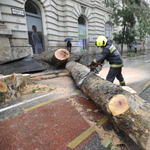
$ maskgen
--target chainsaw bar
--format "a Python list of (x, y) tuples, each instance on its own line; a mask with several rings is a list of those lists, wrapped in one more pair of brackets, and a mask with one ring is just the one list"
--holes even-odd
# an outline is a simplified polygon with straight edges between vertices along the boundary
[(82, 78), (77, 84), (77, 86), (80, 86), (85, 78), (89, 76), (91, 72), (90, 72)]
[(91, 71), (82, 78), (77, 84), (77, 86), (80, 86), (86, 77), (87, 78), (90, 74), (91, 76), (91, 72), (92, 73), (98, 74), (102, 69), (103, 68), (99, 65), (95, 68), (93, 68), (95, 69)]

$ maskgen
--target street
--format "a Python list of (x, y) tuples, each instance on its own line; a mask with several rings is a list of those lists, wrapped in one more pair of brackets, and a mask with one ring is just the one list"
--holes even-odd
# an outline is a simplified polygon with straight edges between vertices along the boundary
[[(102, 133), (107, 131), (109, 134), (113, 129), (116, 135), (132, 150), (136, 150), (140, 149), (135, 143), (126, 137), (121, 131), (117, 131), (110, 122), (104, 112), (99, 108), (90, 100), (83, 95), (81, 90), (77, 86), (71, 77), (66, 76), (46, 80), (36, 81), (37, 84), (47, 85), (53, 90), (48, 93), (44, 93), (25, 94), (20, 98), (16, 100), (4, 103), (0, 107), (0, 149), (4, 150), (9, 149), (37, 149), (61, 150), (70, 149), (83, 150), (87, 149), (92, 150), (98, 149), (102, 150), (109, 149), (104, 147), (103, 144), (105, 142)], [(140, 94), (144, 88), (149, 85), (150, 80), (149, 76), (150, 72), (150, 68), (149, 67), (150, 63), (149, 58), (150, 58), (150, 54), (133, 58), (129, 58), (125, 57), (124, 60), (123, 75), (125, 79), (126, 85), (132, 88)], [(105, 64), (103, 69), (98, 75), (105, 79), (109, 68), (109, 64)], [(99, 122), (99, 129), (95, 128), (95, 124)], [(114, 84), (119, 84), (117, 80), (115, 80)], [(128, 149), (124, 144), (124, 149)]]

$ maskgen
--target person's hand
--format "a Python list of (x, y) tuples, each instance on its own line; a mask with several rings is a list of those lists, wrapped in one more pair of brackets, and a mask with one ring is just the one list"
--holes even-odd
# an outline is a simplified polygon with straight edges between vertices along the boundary
[(93, 66), (97, 64), (93, 61), (90, 63), (92, 67)]
[(88, 64), (88, 67), (94, 66), (96, 64), (93, 60), (92, 62)]
[(91, 66), (91, 62), (90, 64), (89, 62), (87, 66), (90, 67)]

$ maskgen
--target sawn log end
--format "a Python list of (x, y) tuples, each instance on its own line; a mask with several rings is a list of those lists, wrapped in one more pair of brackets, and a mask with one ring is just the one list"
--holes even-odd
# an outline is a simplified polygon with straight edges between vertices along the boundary
[(115, 96), (110, 100), (108, 106), (109, 104), (109, 108), (113, 115), (115, 116), (125, 113), (129, 108), (129, 106), (128, 101), (124, 95), (120, 94)]

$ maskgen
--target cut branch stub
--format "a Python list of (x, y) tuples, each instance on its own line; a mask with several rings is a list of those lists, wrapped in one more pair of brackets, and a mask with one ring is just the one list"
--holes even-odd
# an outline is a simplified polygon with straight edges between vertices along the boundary
[(0, 92), (5, 93), (7, 92), (7, 84), (4, 82), (0, 80)]
[(10, 77), (13, 84), (13, 82), (14, 82), (16, 77), (14, 72)]
[(109, 105), (109, 108), (113, 115), (116, 116), (124, 113), (129, 109), (129, 105), (127, 100), (125, 96), (121, 94), (114, 96), (110, 101), (108, 105)]

